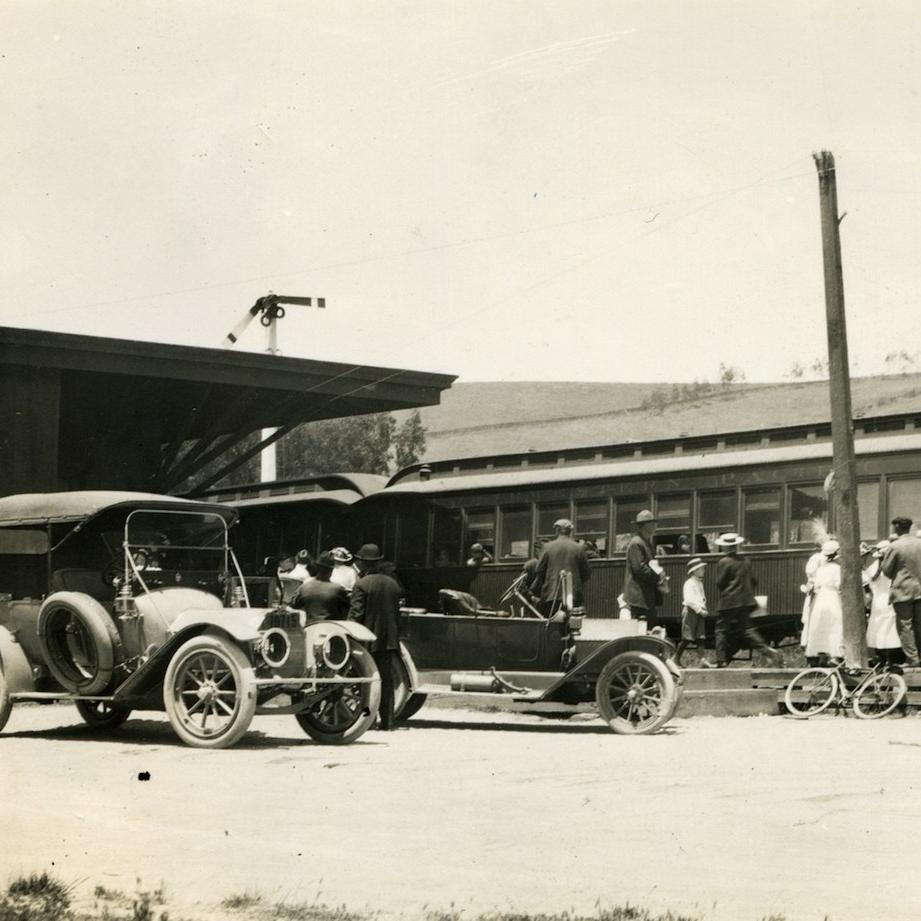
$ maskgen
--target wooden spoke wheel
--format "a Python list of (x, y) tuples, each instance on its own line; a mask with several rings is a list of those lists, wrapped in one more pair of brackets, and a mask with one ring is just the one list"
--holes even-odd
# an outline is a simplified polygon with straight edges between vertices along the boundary
[(174, 731), (189, 746), (205, 748), (222, 748), (231, 746), (245, 734), (255, 713), (257, 700), (255, 678), (252, 667), (245, 654), (232, 641), (216, 636), (204, 636), (191, 639), (179, 648), (167, 668), (163, 690), (165, 706)]
[(627, 652), (616, 656), (607, 663), (599, 675), (596, 686), (596, 699), (601, 716), (615, 732), (623, 734), (643, 734), (657, 731), (671, 718), (679, 689), (665, 663), (652, 654), (640, 652)]

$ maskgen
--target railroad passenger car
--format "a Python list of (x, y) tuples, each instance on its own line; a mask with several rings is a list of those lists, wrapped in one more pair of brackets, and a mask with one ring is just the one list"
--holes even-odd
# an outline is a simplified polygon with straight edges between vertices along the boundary
[[(335, 525), (338, 540), (355, 544), (373, 539), (395, 565), (410, 605), (435, 608), (439, 587), (469, 590), (486, 605), (493, 605), (542, 542), (551, 538), (553, 521), (564, 516), (574, 520), (576, 537), (591, 543), (593, 575), (585, 593), (588, 616), (615, 617), (624, 574), (624, 552), (637, 511), (650, 507), (660, 521), (655, 541), (672, 587), (660, 612), (673, 633), (678, 628), (682, 582), (690, 554), (716, 561), (714, 540), (726, 530), (744, 533), (761, 592), (768, 596), (768, 616), (761, 624), (775, 639), (795, 635), (803, 598), (800, 590), (806, 561), (818, 536), (835, 528), (825, 487), (833, 459), (828, 423), (542, 453), (529, 453), (418, 464), (400, 471), (381, 489), (366, 488), (363, 496), (340, 509)], [(890, 517), (905, 514), (921, 524), (921, 412), (855, 420), (861, 537), (871, 542), (887, 535)], [(272, 483), (216, 497), (241, 504), (241, 531), (255, 531), (277, 515), (276, 505), (264, 495), (258, 511), (239, 499), (272, 489)], [(475, 541), (485, 547), (494, 561), (474, 568), (464, 564)], [(707, 595), (715, 609), (717, 594), (712, 566), (706, 577)]]

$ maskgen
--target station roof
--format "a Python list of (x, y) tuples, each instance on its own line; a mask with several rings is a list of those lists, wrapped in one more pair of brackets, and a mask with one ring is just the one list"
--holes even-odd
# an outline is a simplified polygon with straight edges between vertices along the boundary
[(453, 375), (298, 358), (250, 352), (97, 337), (0, 326), (0, 494), (66, 489), (140, 489), (169, 494), (196, 480), (203, 489), (248, 455), (234, 452), (251, 433), (264, 429), (279, 429), (277, 437), (306, 422), (434, 405), (455, 379)]
[(439, 403), (440, 395), (456, 378), (452, 375), (297, 358), (259, 353), (97, 337), (0, 326), (0, 365), (20, 365), (61, 371), (66, 380), (66, 392), (69, 404), (96, 403), (102, 394), (112, 410), (120, 409), (126, 423), (145, 405), (164, 432), (182, 432), (186, 438), (211, 437), (245, 428), (253, 430), (315, 420), (403, 409)]

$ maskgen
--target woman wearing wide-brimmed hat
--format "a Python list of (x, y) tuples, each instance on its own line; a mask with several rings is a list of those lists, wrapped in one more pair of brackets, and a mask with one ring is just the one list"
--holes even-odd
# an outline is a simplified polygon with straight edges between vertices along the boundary
[(841, 570), (839, 560), (840, 546), (837, 540), (831, 539), (824, 542), (821, 549), (823, 561), (815, 573), (814, 582), (815, 597), (809, 620), (805, 649), (807, 659), (823, 656), (836, 660), (844, 658), (843, 637), (843, 613), (840, 595), (841, 579)]
[(717, 584), (720, 593), (716, 626), (716, 645), (717, 667), (727, 667), (737, 651), (744, 648), (759, 649), (776, 660), (781, 654), (766, 643), (757, 630), (750, 625), (749, 616), (759, 606), (754, 594), (755, 580), (749, 561), (740, 554), (740, 550), (746, 539), (737, 533), (726, 533), (719, 536), (715, 543), (724, 554), (717, 564)]

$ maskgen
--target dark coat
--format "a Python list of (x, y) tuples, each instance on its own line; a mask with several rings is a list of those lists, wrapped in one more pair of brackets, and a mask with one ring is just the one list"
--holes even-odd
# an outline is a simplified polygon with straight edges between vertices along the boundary
[(399, 625), (401, 590), (395, 579), (381, 573), (368, 573), (357, 581), (352, 591), (349, 615), (349, 619), (358, 621), (374, 633), (376, 638), (371, 647), (373, 652), (399, 649)]
[(573, 601), (574, 605), (581, 605), (583, 598), (583, 586), (591, 577), (591, 570), (584, 545), (561, 533), (546, 545), (538, 563), (536, 576), (532, 584), (532, 591), (539, 596), (542, 601), (549, 602), (559, 597), (559, 575), (564, 570), (572, 573)]
[(659, 587), (660, 576), (649, 565), (655, 558), (654, 545), (638, 534), (632, 537), (626, 549), (626, 562), (625, 577), (622, 594), (628, 606), (650, 610), (654, 610), (661, 601), (661, 593)]
[(347, 618), (350, 607), (349, 594), (342, 585), (328, 581), (322, 581), (318, 579), (312, 579), (303, 583), (296, 592), (290, 603), (291, 606), (305, 611), (308, 617), (343, 620)]
[(905, 533), (894, 540), (884, 555), (882, 562), (882, 573), (891, 579), (890, 602), (905, 602), (921, 599), (921, 539)]
[(749, 561), (739, 554), (726, 554), (717, 562), (716, 575), (717, 585), (720, 593), (718, 605), (718, 610), (742, 609), (755, 610), (758, 606), (754, 595), (755, 579)]

